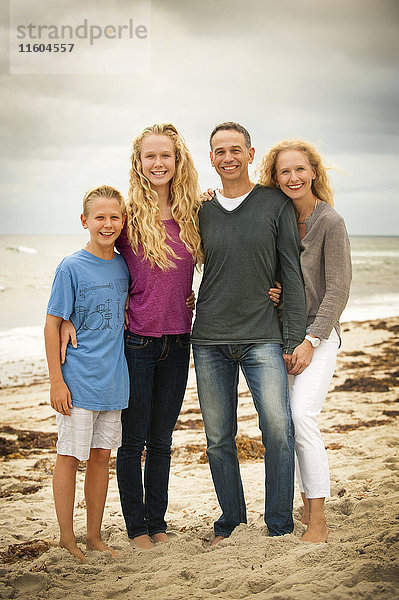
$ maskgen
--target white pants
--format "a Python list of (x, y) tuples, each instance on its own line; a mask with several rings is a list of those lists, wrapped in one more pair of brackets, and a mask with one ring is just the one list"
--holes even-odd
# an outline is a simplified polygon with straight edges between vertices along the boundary
[(295, 431), (296, 475), (300, 491), (304, 493), (307, 498), (328, 498), (330, 494), (330, 480), (327, 454), (318, 425), (318, 417), (327, 394), (334, 371), (339, 343), (339, 338), (334, 328), (328, 340), (322, 340), (319, 347), (315, 348), (310, 365), (299, 375), (292, 377), (293, 381), (291, 391), (291, 408)]

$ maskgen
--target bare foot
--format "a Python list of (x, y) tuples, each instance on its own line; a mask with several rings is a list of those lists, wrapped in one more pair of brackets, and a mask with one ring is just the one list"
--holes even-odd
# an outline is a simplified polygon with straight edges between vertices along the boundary
[(301, 537), (301, 541), (306, 542), (319, 543), (327, 541), (329, 530), (325, 522), (320, 522), (322, 523), (310, 524), (305, 532)]
[(85, 557), (84, 556), (82, 552), (78, 547), (75, 540), (75, 542), (64, 542), (60, 539), (59, 545), (60, 547), (65, 549), (67, 550), (82, 563), (86, 563)]
[(150, 538), (147, 534), (144, 534), (129, 540), (130, 545), (134, 548), (140, 549), (143, 550), (147, 550), (151, 549), (155, 546), (154, 545)]
[(310, 508), (310, 502), (306, 496), (304, 492), (301, 492), (302, 502), (303, 502), (302, 513), (300, 519), (301, 523), (307, 525), (309, 524)]
[(86, 550), (91, 551), (110, 552), (113, 557), (119, 557), (119, 553), (108, 546), (102, 541), (100, 540), (91, 540), (93, 541), (86, 540)]
[(166, 533), (160, 532), (159, 533), (153, 534), (151, 537), (152, 541), (155, 543), (165, 543), (169, 541), (169, 539)]
[(308, 525), (309, 521), (309, 510), (306, 510), (304, 507), (300, 518), (300, 522), (304, 524), (304, 525)]
[(214, 540), (212, 541), (211, 546), (212, 547), (217, 545), (225, 539), (225, 537), (223, 536), (215, 536)]

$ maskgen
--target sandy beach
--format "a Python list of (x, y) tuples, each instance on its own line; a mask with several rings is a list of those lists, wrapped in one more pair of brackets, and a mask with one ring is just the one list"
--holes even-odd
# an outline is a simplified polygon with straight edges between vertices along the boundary
[[(326, 506), (330, 535), (327, 543), (307, 544), (299, 541), (304, 528), (299, 519), (300, 496), (296, 489), (294, 508), (295, 533), (279, 538), (269, 538), (263, 519), (264, 491), (264, 471), (257, 417), (246, 384), (240, 383), (239, 432), (240, 463), (247, 504), (248, 524), (239, 526), (230, 538), (211, 549), (212, 525), (219, 512), (205, 453), (205, 440), (192, 367), (183, 408), (174, 436), (168, 518), (170, 542), (145, 552), (130, 549), (120, 508), (115, 471), (115, 452), (112, 461), (109, 492), (103, 523), (104, 540), (121, 553), (119, 558), (96, 552), (86, 553), (87, 564), (81, 565), (66, 551), (55, 546), (58, 532), (52, 497), (51, 482), (56, 436), (55, 414), (49, 406), (47, 377), (40, 371), (36, 379), (33, 363), (33, 384), (0, 389), (1, 419), (1, 482), (0, 597), (24, 600), (45, 598), (145, 600), (215, 599), (306, 600), (310, 598), (340, 600), (363, 598), (370, 600), (399, 598), (398, 553), (399, 542), (397, 420), (399, 413), (399, 316), (371, 322), (347, 323), (343, 326), (343, 346), (340, 351), (337, 368), (320, 421), (330, 463), (332, 494)], [(78, 543), (84, 548), (85, 520), (83, 488), (84, 468), (79, 471), (75, 514)]]

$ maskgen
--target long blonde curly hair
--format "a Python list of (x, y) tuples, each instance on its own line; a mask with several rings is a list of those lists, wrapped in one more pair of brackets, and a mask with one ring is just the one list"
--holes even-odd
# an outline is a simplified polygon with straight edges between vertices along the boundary
[(314, 146), (304, 140), (298, 139), (284, 140), (274, 145), (263, 157), (256, 171), (258, 175), (258, 182), (262, 185), (273, 188), (278, 188), (279, 186), (277, 179), (276, 168), (277, 159), (280, 153), (285, 150), (297, 150), (304, 153), (316, 173), (315, 178), (312, 183), (312, 191), (315, 197), (333, 206), (333, 191), (330, 180), (327, 173), (327, 168), (324, 164), (322, 158)]
[(137, 254), (139, 244), (143, 246), (144, 258), (149, 260), (152, 267), (156, 265), (163, 270), (176, 266), (173, 259), (178, 258), (173, 250), (167, 243), (167, 233), (160, 217), (157, 192), (152, 189), (149, 179), (143, 174), (141, 159), (141, 145), (144, 138), (149, 135), (163, 135), (169, 137), (173, 143), (176, 167), (174, 175), (170, 183), (170, 198), (172, 217), (180, 228), (179, 236), (188, 250), (192, 254), (194, 263), (199, 264), (203, 262), (203, 254), (198, 223), (198, 212), (201, 205), (198, 175), (191, 156), (183, 139), (173, 125), (168, 122), (147, 127), (133, 140), (132, 149), (128, 199), (126, 204), (127, 212), (127, 230), (129, 239), (133, 252)]

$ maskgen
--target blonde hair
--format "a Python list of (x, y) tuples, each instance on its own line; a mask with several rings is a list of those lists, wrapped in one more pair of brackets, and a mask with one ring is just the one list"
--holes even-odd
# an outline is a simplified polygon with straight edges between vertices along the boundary
[(333, 192), (330, 180), (327, 173), (327, 168), (323, 163), (322, 158), (314, 146), (307, 142), (300, 139), (293, 139), (291, 140), (284, 140), (276, 144), (263, 156), (257, 171), (259, 184), (273, 188), (278, 188), (279, 186), (277, 179), (276, 168), (277, 159), (281, 151), (290, 150), (297, 150), (305, 154), (310, 164), (314, 168), (316, 175), (312, 183), (312, 193), (319, 199), (333, 206)]
[(164, 270), (176, 265), (172, 260), (178, 258), (173, 250), (167, 243), (167, 235), (165, 227), (161, 220), (157, 193), (152, 188), (149, 180), (143, 173), (141, 159), (141, 145), (144, 138), (149, 135), (164, 135), (171, 139), (175, 155), (175, 172), (170, 183), (170, 199), (172, 216), (174, 220), (180, 227), (179, 237), (193, 257), (194, 263), (198, 264), (203, 261), (203, 254), (198, 223), (198, 212), (201, 205), (198, 175), (191, 156), (183, 139), (173, 125), (168, 123), (154, 125), (146, 128), (133, 140), (132, 149), (129, 188), (127, 204), (127, 231), (132, 250), (136, 255), (139, 243), (143, 247), (144, 259), (149, 260), (152, 267), (156, 265)]
[(88, 217), (91, 205), (94, 199), (101, 197), (117, 200), (121, 212), (123, 216), (126, 211), (125, 201), (121, 193), (116, 189), (107, 185), (103, 185), (92, 189), (86, 192), (83, 198), (83, 213), (86, 218)]

